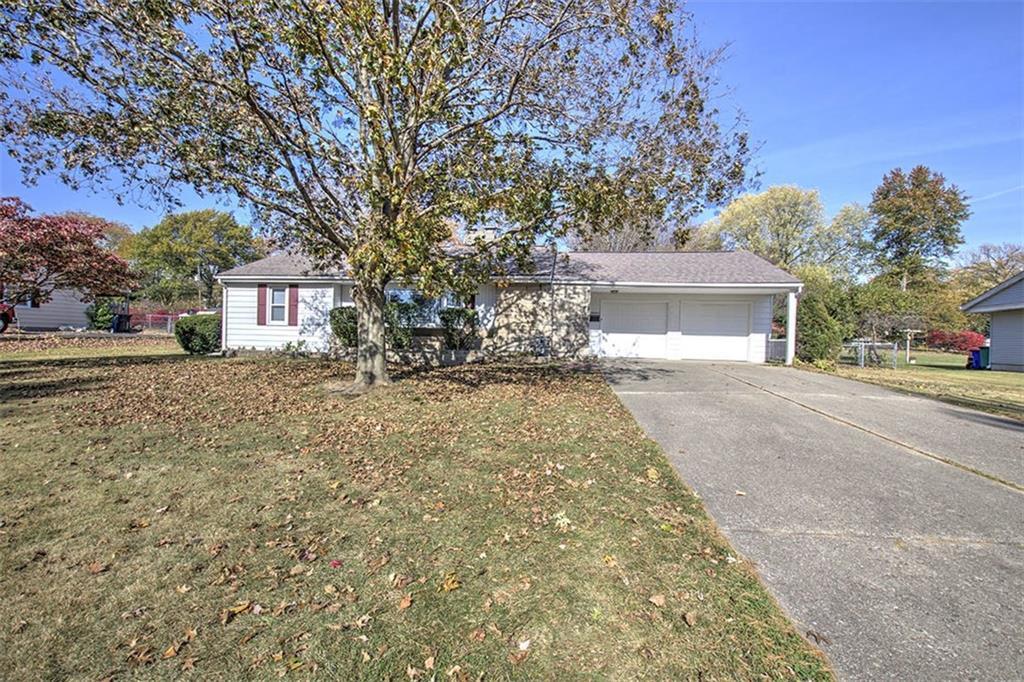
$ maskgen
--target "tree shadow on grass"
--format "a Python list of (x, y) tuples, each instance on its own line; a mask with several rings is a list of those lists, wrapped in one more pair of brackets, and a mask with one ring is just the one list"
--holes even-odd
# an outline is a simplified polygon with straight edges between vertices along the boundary
[(0, 362), (0, 401), (31, 400), (63, 396), (75, 393), (100, 390), (109, 385), (102, 369), (113, 368), (127, 368), (149, 366), (172, 366), (191, 359), (187, 356), (171, 356), (155, 354), (118, 357), (100, 357), (18, 360), (8, 360)]
[(46, 379), (39, 381), (20, 382), (9, 384), (0, 384), (0, 403), (8, 404), (12, 401), (21, 400), (37, 400), (102, 389), (108, 383), (100, 376), (86, 376), (84, 377), (65, 377), (57, 379)]
[(474, 390), (500, 385), (534, 385), (556, 381), (563, 381), (580, 374), (594, 374), (598, 372), (593, 364), (579, 361), (562, 361), (540, 362), (531, 360), (518, 362), (514, 361), (492, 361), (448, 367), (399, 367), (391, 368), (391, 375), (396, 382), (411, 381), (422, 382)]
[(48, 369), (87, 369), (94, 368), (180, 364), (184, 362), (213, 361), (221, 359), (217, 356), (203, 356), (156, 354), (148, 355), (98, 356), (75, 358), (41, 358), (20, 360), (16, 359), (0, 361), (0, 379), (18, 372), (41, 371)]

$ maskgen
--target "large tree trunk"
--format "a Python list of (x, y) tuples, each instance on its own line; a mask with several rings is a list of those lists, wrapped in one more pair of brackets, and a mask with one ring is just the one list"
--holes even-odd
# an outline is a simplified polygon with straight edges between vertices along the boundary
[(358, 342), (355, 380), (351, 392), (364, 392), (377, 386), (389, 384), (390, 380), (387, 373), (386, 360), (385, 325), (385, 296), (383, 284), (357, 284), (353, 290), (353, 298), (356, 306), (358, 329)]

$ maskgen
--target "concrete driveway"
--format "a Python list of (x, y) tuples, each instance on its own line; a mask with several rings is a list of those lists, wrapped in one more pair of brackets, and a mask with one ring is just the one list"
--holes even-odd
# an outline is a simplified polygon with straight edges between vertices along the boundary
[(798, 627), (829, 656), (841, 677), (848, 679), (1024, 679), (1024, 428), (1016, 422), (843, 379), (780, 367), (647, 361), (617, 361), (604, 366), (608, 381), (650, 436), (659, 442), (682, 477), (696, 490), (733, 545), (752, 562)]

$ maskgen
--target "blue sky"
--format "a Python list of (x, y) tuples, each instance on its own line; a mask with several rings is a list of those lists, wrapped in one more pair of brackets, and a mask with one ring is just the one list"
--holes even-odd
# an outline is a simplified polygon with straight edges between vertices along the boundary
[[(830, 213), (849, 201), (865, 203), (887, 170), (922, 163), (942, 173), (972, 196), (973, 215), (963, 228), (968, 248), (985, 242), (1024, 241), (1024, 2), (995, 3), (975, 2), (737, 2), (701, 0), (689, 3), (703, 45), (730, 44), (727, 60), (720, 67), (722, 81), (731, 91), (719, 104), (726, 113), (738, 108), (746, 114), (752, 137), (762, 144), (755, 164), (762, 172), (761, 185), (790, 184), (819, 189)], [(54, 179), (44, 179), (34, 188), (23, 187), (17, 166), (4, 154), (0, 164), (0, 194), (21, 196), (40, 211), (84, 210), (140, 228), (157, 222), (162, 212), (158, 206), (117, 205), (109, 196), (70, 191)], [(215, 203), (184, 191), (182, 197), (187, 207), (207, 207)]]

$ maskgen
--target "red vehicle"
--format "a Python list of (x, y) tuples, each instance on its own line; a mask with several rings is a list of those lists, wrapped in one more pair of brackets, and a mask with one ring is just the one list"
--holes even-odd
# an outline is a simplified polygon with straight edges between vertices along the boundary
[(0, 302), (0, 333), (4, 332), (12, 322), (16, 320), (15, 308), (7, 303)]

